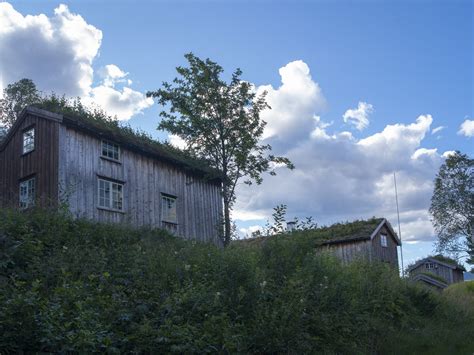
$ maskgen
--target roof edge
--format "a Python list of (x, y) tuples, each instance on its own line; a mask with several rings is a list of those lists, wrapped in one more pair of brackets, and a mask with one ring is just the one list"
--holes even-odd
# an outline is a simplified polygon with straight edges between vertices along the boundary
[(395, 231), (393, 229), (389, 221), (385, 218), (383, 218), (379, 225), (377, 227), (371, 235), (369, 240), (373, 240), (383, 226), (386, 225), (389, 231), (392, 235), (396, 242), (398, 246), (401, 246), (402, 243)]
[(13, 125), (10, 128), (4, 139), (0, 145), (0, 151), (3, 151), (8, 143), (11, 139), (11, 138), (28, 115), (32, 115), (46, 119), (61, 123), (63, 120), (63, 115), (52, 112), (45, 110), (32, 106), (27, 106), (21, 111)]
[(422, 264), (428, 262), (428, 261), (431, 262), (437, 263), (450, 268), (454, 270), (458, 269), (464, 271), (459, 265), (450, 264), (445, 262), (443, 262), (435, 258), (431, 257), (427, 257), (417, 261), (417, 262), (408, 268), (407, 269), (408, 273)]

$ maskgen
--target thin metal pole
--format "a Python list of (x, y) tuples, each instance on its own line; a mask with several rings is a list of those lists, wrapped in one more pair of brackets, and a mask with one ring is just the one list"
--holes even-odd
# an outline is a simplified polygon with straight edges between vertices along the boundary
[(404, 268), (403, 251), (402, 234), (401, 236), (400, 218), (399, 209), (398, 196), (397, 187), (396, 176), (395, 172), (393, 173), (394, 177), (395, 194), (396, 200), (397, 214), (398, 222), (398, 226), (400, 242), (401, 242), (400, 248), (401, 262), (402, 272), (402, 276), (404, 276)]

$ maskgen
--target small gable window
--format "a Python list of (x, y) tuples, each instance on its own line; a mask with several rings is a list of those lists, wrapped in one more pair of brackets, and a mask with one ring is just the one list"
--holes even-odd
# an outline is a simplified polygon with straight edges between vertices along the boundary
[(29, 153), (30, 152), (34, 150), (35, 146), (35, 128), (33, 127), (29, 129), (28, 129), (23, 132), (23, 154)]
[(118, 161), (120, 160), (120, 149), (119, 145), (111, 142), (110, 141), (102, 140), (102, 149), (101, 156), (110, 159)]
[(381, 246), (384, 247), (388, 247), (387, 236), (388, 235), (382, 234), (381, 235)]
[(425, 264), (426, 269), (433, 269), (435, 268), (435, 264), (430, 262), (429, 262)]
[(116, 182), (103, 179), (99, 178), (98, 183), (98, 189), (99, 201), (98, 206), (102, 208), (110, 209), (114, 210), (123, 211), (123, 184)]
[(164, 222), (177, 224), (177, 216), (176, 197), (170, 195), (162, 194), (162, 221)]
[(34, 206), (35, 200), (35, 179), (34, 177), (27, 180), (21, 181), (19, 187), (19, 205), (21, 209), (25, 209)]

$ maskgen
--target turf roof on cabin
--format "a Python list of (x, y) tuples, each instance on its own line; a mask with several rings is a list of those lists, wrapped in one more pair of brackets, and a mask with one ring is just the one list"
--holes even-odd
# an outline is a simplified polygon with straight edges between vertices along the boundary
[(270, 238), (301, 238), (313, 240), (316, 245), (320, 245), (338, 243), (352, 241), (367, 240), (384, 219), (385, 218), (376, 218), (374, 217), (367, 220), (357, 220), (352, 222), (338, 223), (331, 225), (303, 231), (295, 231), (288, 233), (284, 233), (276, 236), (251, 238), (240, 240), (237, 242), (249, 245), (258, 245), (264, 242)]
[(71, 109), (65, 108), (62, 109), (57, 107), (37, 103), (34, 107), (63, 115), (63, 122), (79, 129), (101, 137), (105, 139), (109, 139), (132, 150), (137, 150), (148, 155), (155, 157), (181, 167), (185, 170), (196, 173), (212, 181), (220, 181), (221, 175), (217, 169), (211, 168), (209, 162), (203, 159), (199, 159), (182, 150), (174, 147), (167, 143), (163, 143), (154, 139), (144, 131), (135, 130), (129, 126), (120, 125), (117, 120), (109, 118), (98, 118), (94, 117), (90, 114), (79, 115)]

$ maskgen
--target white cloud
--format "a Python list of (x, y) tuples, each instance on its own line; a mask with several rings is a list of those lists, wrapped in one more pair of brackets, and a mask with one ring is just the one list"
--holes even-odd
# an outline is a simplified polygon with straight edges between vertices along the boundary
[(94, 74), (93, 63), (99, 54), (102, 38), (102, 31), (94, 26), (87, 23), (81, 15), (72, 13), (66, 5), (62, 4), (55, 9), (53, 15), (49, 17), (44, 14), (24, 16), (13, 8), (9, 3), (0, 2), (0, 11), (0, 87), (24, 78), (31, 78), (40, 90), (47, 92), (53, 91), (59, 95), (78, 96), (83, 98), (86, 103), (94, 102), (101, 106), (112, 115), (116, 115), (120, 119), (128, 119), (133, 115), (141, 112), (153, 103), (152, 99), (146, 98), (143, 94), (128, 87), (116, 90), (115, 85), (119, 83), (131, 84), (130, 80), (125, 78), (128, 74), (112, 63), (99, 71), (99, 75), (104, 81), (98, 86), (93, 86)]
[(463, 135), (467, 137), (474, 137), (474, 120), (472, 120), (466, 119), (461, 125), (459, 130), (458, 133), (458, 134)]
[(312, 79), (308, 65), (301, 60), (297, 60), (289, 63), (285, 66), (279, 69), (282, 85), (276, 89), (269, 85), (264, 85), (257, 88), (257, 94), (267, 91), (267, 101), (271, 108), (262, 112), (261, 116), (263, 120), (267, 122), (264, 134), (264, 138), (273, 138), (290, 143), (295, 141), (304, 136), (318, 124), (319, 117), (315, 115), (322, 111), (326, 105), (326, 101), (318, 84)]
[(455, 154), (457, 152), (455, 151), (445, 151), (442, 155), (443, 158), (447, 158)]
[[(282, 116), (278, 110), (276, 122), (265, 142), (269, 142), (278, 153), (289, 157), (296, 166), (296, 170), (279, 169), (276, 177), (266, 176), (262, 185), (248, 187), (244, 185), (238, 187), (238, 197), (233, 217), (239, 220), (259, 220), (263, 223), (270, 215), (274, 206), (283, 203), (288, 206), (288, 218), (313, 216), (319, 224), (328, 224), (338, 221), (375, 216), (383, 216), (394, 222), (396, 218), (393, 172), (397, 172), (400, 208), (402, 212), (402, 232), (406, 230), (407, 241), (432, 240), (433, 236), (431, 224), (427, 211), (433, 188), (433, 179), (443, 159), (436, 148), (426, 148), (422, 146), (423, 140), (430, 130), (433, 119), (430, 115), (419, 116), (412, 124), (397, 124), (387, 125), (382, 131), (358, 140), (349, 132), (330, 132), (330, 126), (312, 111), (320, 106), (307, 105), (312, 100), (301, 100), (297, 97), (292, 103), (292, 94), (285, 95), (274, 95), (272, 105), (279, 108), (287, 104), (292, 107)], [(292, 145), (287, 144), (286, 129), (291, 136), (300, 137)], [(297, 132), (292, 131), (292, 125), (305, 125), (305, 129)], [(304, 121), (299, 114), (293, 115), (290, 112), (306, 112)]]
[(344, 113), (343, 118), (344, 122), (349, 123), (353, 125), (360, 131), (366, 128), (369, 124), (369, 116), (373, 111), (373, 105), (369, 104), (365, 102), (359, 102), (357, 109), (349, 109)]
[(431, 133), (434, 134), (435, 134), (441, 131), (447, 127), (444, 126), (439, 126), (437, 127), (432, 129)]
[(171, 134), (168, 136), (170, 144), (180, 149), (185, 149), (187, 146), (186, 142), (183, 139), (176, 135)]

